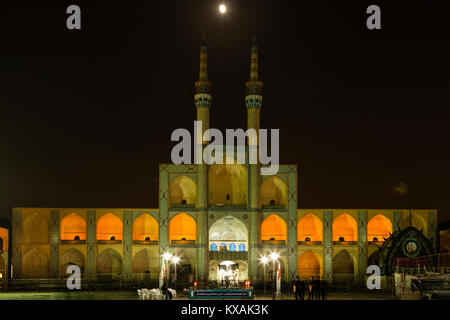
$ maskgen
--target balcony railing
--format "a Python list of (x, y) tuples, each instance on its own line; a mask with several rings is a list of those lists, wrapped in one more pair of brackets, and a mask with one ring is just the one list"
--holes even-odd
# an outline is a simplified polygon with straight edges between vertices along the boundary
[(232, 260), (230, 261), (237, 260), (248, 260), (248, 252), (244, 251), (209, 251), (209, 259), (212, 260)]
[(133, 240), (133, 244), (140, 245), (156, 245), (158, 244), (158, 240)]
[(322, 241), (298, 241), (298, 243), (297, 241), (298, 245), (322, 245)]
[(61, 244), (86, 244), (86, 240), (60, 240)]
[(262, 205), (262, 209), (270, 209), (275, 210), (286, 209), (286, 205)]
[(246, 204), (210, 204), (209, 203), (208, 208), (215, 209), (246, 209), (248, 208)]
[(368, 245), (373, 245), (382, 246), (384, 243), (384, 241), (368, 241)]
[(121, 244), (122, 242), (122, 240), (97, 240), (97, 243), (100, 244)]
[(262, 244), (265, 245), (284, 245), (286, 244), (286, 240), (262, 240)]
[(170, 208), (173, 209), (180, 209), (191, 208), (195, 208), (195, 204), (186, 204), (176, 203), (172, 203), (171, 205), (170, 203)]
[(171, 240), (171, 244), (180, 245), (193, 245), (195, 244), (195, 240)]
[(357, 245), (358, 242), (356, 241), (333, 241), (333, 245), (343, 245), (350, 246)]

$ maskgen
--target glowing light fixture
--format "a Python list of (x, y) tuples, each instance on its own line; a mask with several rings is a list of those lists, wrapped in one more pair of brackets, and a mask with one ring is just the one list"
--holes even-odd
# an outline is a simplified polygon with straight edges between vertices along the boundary
[(262, 256), (264, 257), (261, 257), (260, 261), (264, 264), (267, 264), (269, 260), (270, 259), (266, 256)]
[(170, 260), (172, 256), (170, 253), (167, 252), (163, 254), (163, 258), (166, 260)]
[(173, 256), (171, 260), (172, 260), (173, 263), (177, 264), (180, 260), (180, 258), (176, 256)]
[(227, 6), (226, 8), (225, 4), (220, 4), (219, 9), (219, 11), (221, 14), (225, 14), (227, 10)]
[(278, 260), (279, 256), (279, 254), (275, 252), (272, 252), (270, 255), (270, 259), (274, 260), (272, 261)]

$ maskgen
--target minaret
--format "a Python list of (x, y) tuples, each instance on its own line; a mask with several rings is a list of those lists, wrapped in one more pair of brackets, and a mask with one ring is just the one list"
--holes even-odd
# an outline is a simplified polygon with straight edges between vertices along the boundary
[[(198, 176), (197, 222), (198, 230), (197, 229), (198, 239), (198, 268), (197, 273), (200, 286), (206, 285), (208, 280), (208, 248), (207, 197), (208, 193), (207, 186), (207, 165), (202, 160), (200, 164), (197, 164)], [(205, 35), (203, 35), (200, 50), (200, 66), (199, 79), (195, 84), (195, 88), (196, 92), (194, 98), (197, 114), (197, 121), (202, 121), (202, 132), (205, 132), (209, 127), (209, 109), (212, 101), (211, 90), (212, 85), (207, 76), (207, 49)], [(202, 159), (203, 153), (206, 143), (203, 141), (201, 136), (197, 135), (196, 147), (197, 159)]]
[[(250, 212), (249, 216), (250, 234), (249, 239), (250, 243), (249, 250), (249, 266), (248, 273), (250, 280), (254, 283), (257, 277), (257, 269), (258, 261), (257, 250), (259, 230), (258, 206), (259, 176), (259, 154), (257, 164), (249, 164), (249, 206)], [(247, 125), (248, 129), (255, 129), (258, 135), (260, 127), (260, 111), (262, 103), (262, 89), (263, 83), (259, 81), (258, 70), (258, 50), (255, 37), (253, 37), (253, 41), (251, 49), (250, 80), (245, 83), (246, 89), (245, 103), (247, 110)], [(258, 147), (259, 139), (257, 139), (256, 144), (249, 139), (249, 155), (255, 151), (258, 155)]]

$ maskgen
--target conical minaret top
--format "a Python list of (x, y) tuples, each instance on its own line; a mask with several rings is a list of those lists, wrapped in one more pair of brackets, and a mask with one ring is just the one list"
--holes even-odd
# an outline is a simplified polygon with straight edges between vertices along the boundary
[(200, 60), (199, 79), (195, 84), (196, 89), (196, 93), (210, 93), (211, 89), (211, 82), (208, 81), (207, 66), (207, 52), (206, 39), (205, 34), (203, 34), (200, 49)]
[(260, 80), (259, 82), (258, 61), (258, 49), (255, 36), (253, 37), (251, 49), (250, 73), (250, 77), (249, 81), (245, 83), (247, 90), (246, 94), (247, 96), (252, 95), (261, 95), (262, 93), (262, 88), (263, 84)]

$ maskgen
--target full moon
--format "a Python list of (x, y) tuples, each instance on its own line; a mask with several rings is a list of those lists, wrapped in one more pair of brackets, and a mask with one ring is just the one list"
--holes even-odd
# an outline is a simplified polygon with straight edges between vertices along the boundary
[(223, 4), (222, 3), (219, 7), (219, 9), (220, 13), (224, 14), (225, 13), (227, 9), (225, 5)]

